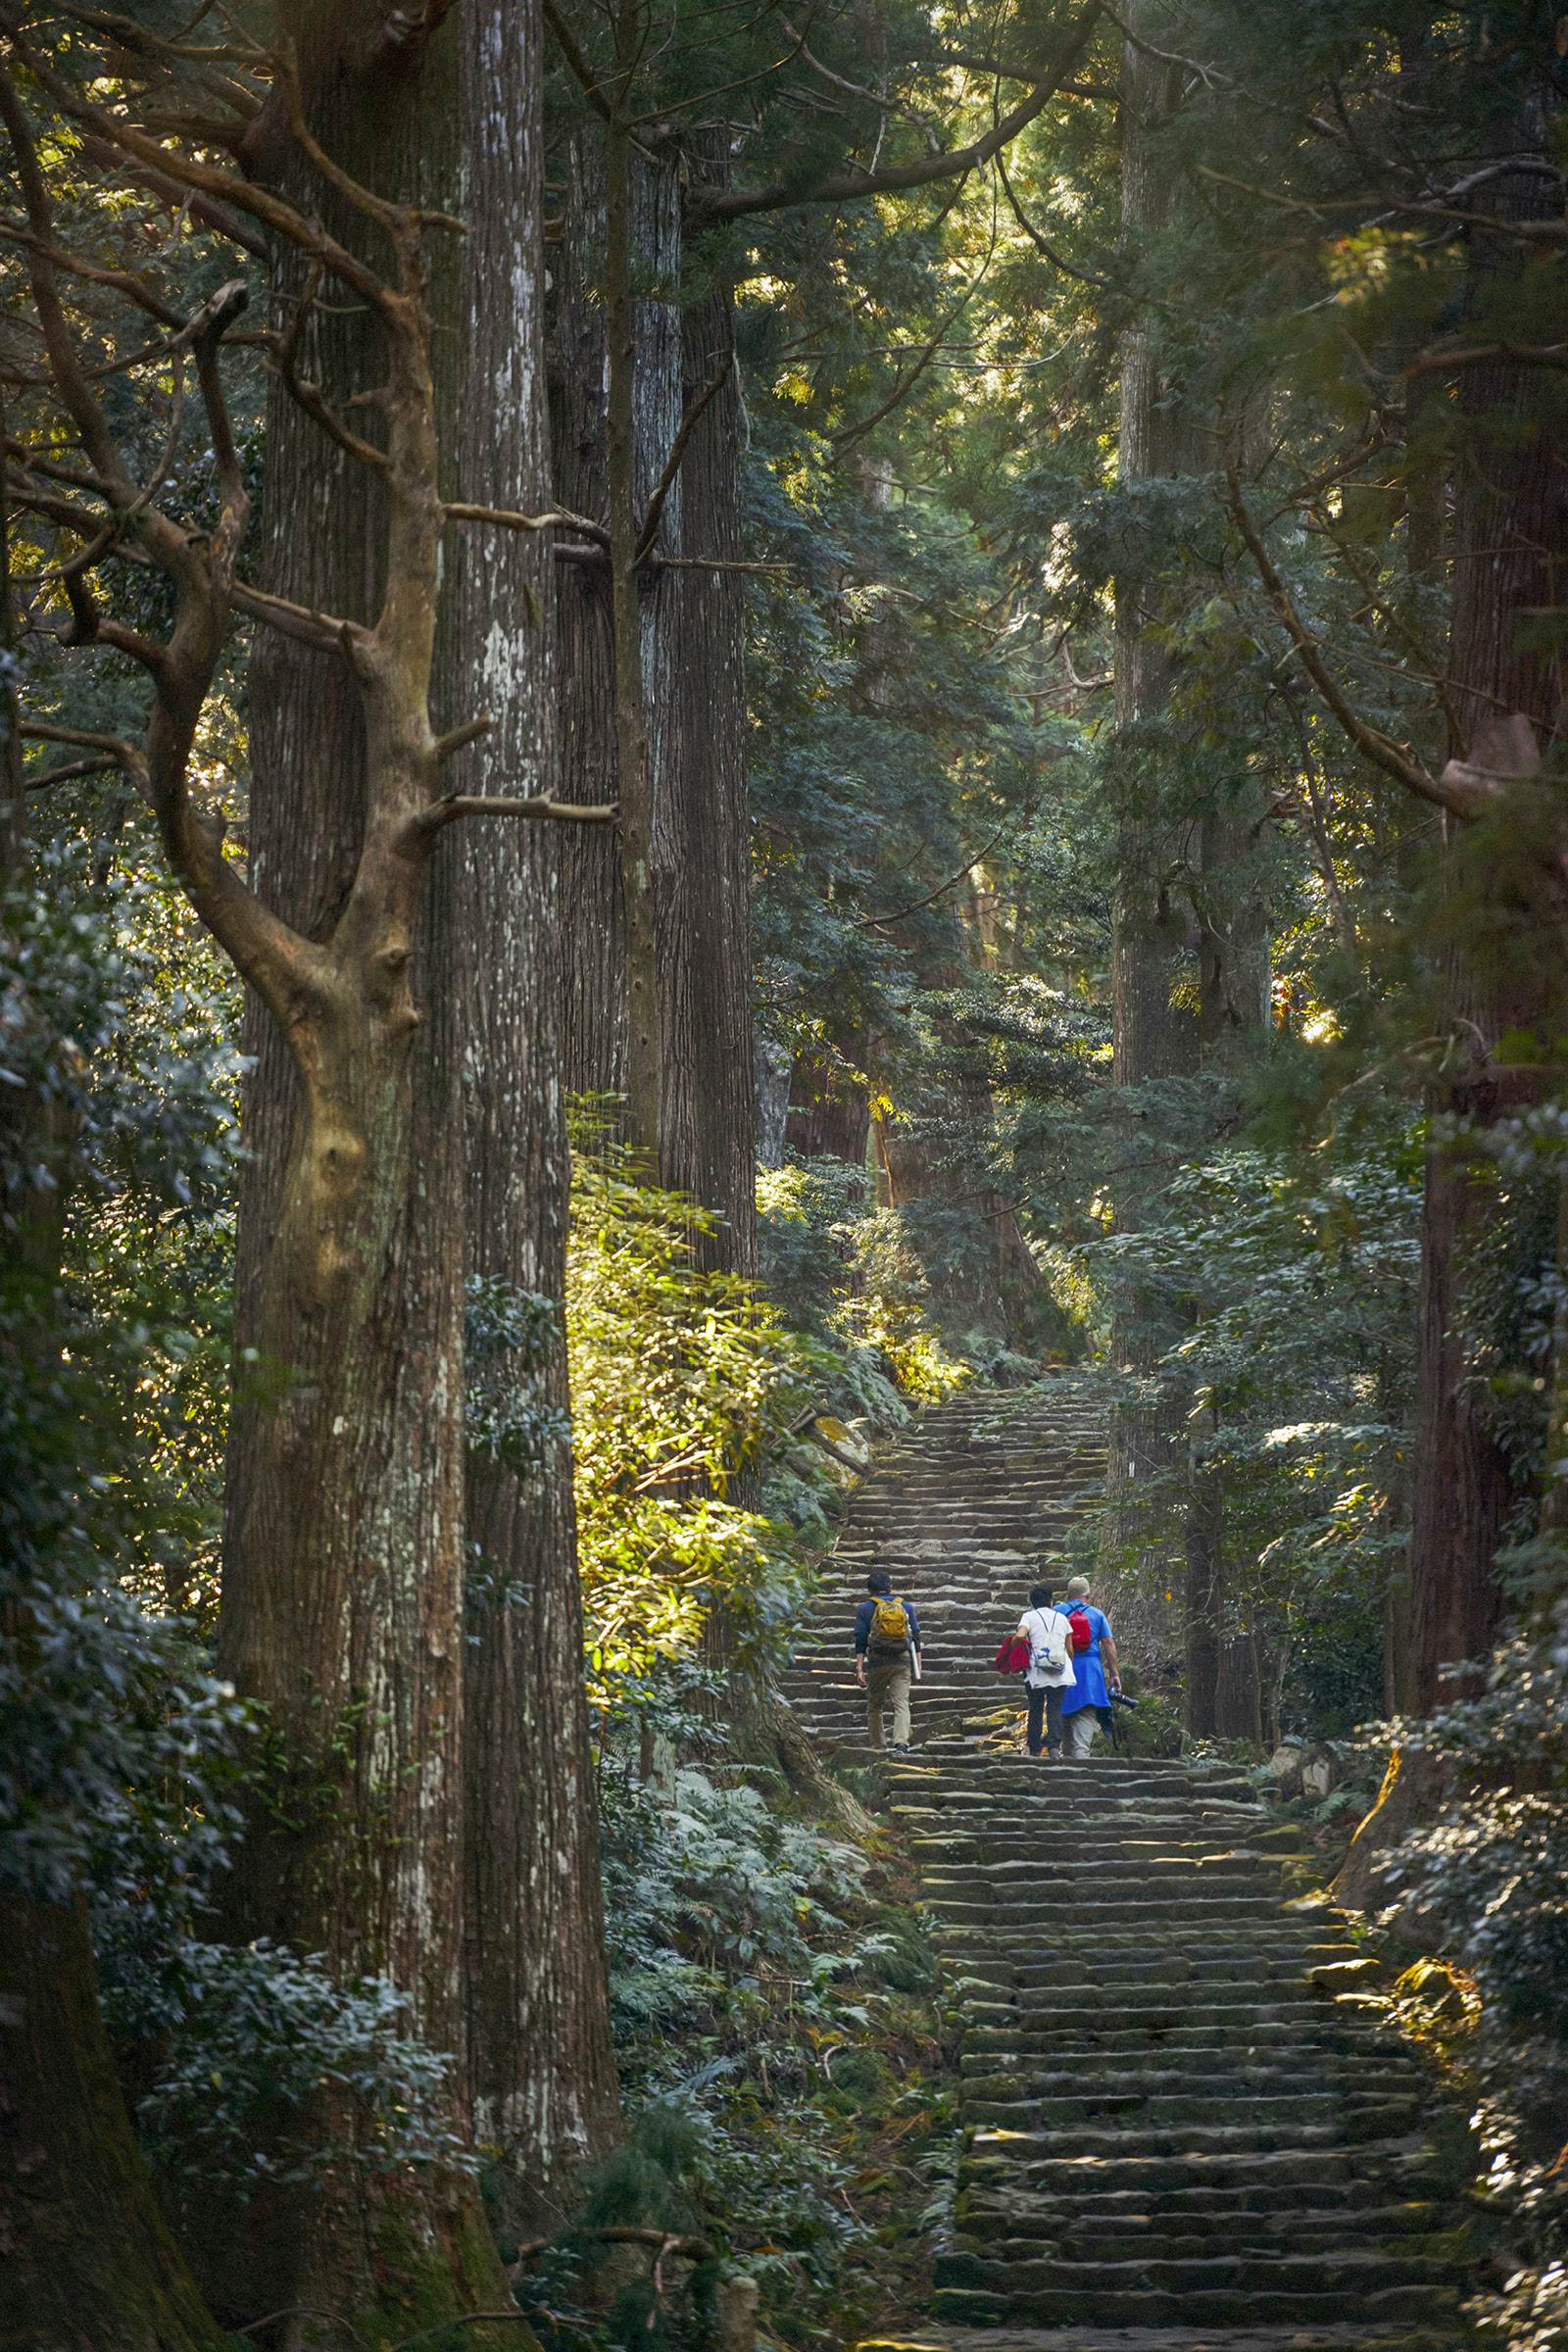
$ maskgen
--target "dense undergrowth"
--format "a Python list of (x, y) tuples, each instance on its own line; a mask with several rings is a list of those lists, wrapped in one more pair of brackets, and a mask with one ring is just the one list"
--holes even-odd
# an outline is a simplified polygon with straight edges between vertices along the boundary
[[(567, 1301), (582, 1567), (625, 2146), (591, 2187), (587, 2220), (689, 2232), (759, 2282), (763, 2332), (802, 2345), (908, 2306), (909, 2227), (940, 2190), (949, 2138), (934, 1964), (909, 1888), (864, 1815), (858, 1838), (812, 1819), (774, 1777), (730, 1753), (721, 1691), (703, 1663), (706, 1620), (719, 1607), (745, 1660), (775, 1659), (837, 1517), (849, 1455), (969, 1372), (945, 1350), (922, 1307), (919, 1277), (863, 1202), (802, 1175), (763, 1204), (777, 1283), (771, 1296), (697, 1268), (691, 1244), (703, 1212), (657, 1186), (588, 1119), (577, 1143)], [(139, 2135), (174, 2220), (218, 2183), (242, 2197), (309, 2183), (351, 2154), (307, 2125), (323, 2085), (354, 2110), (353, 2160), (392, 2169), (487, 2163), (455, 2147), (441, 2118), (446, 2057), (412, 2038), (404, 2003), (384, 1981), (339, 1984), (312, 1954), (218, 1941), (210, 1900), (238, 1828), (240, 1784), (268, 1771), (267, 1735), (212, 1677), (236, 1154), (234, 1002), (214, 963), (211, 994), (170, 992), (167, 896), (107, 888), (64, 917), (46, 888), (11, 907), (0, 998), (7, 1076), (48, 1105), (61, 1167), (5, 1162), (7, 1231), (39, 1238), (36, 1256), (9, 1250), (0, 1280), (0, 1603), (21, 1632), (0, 1687), (8, 1727), (0, 1813), (6, 1884), (62, 1892), (82, 1873), (90, 1884), (105, 2012)], [(646, 2260), (607, 2278), (601, 2242), (553, 2249), (521, 2274), (545, 2331), (642, 2344), (705, 2331), (704, 2277), (672, 2262), (657, 2295)], [(541, 1466), (564, 1434), (537, 1407), (531, 1375), (550, 1303), (490, 1289), (469, 1297), (469, 1442)]]
[[(724, 1762), (722, 1738), (710, 1734), (708, 1754), (650, 1787), (612, 1749), (604, 1811), (613, 2015), (630, 2127), (626, 2141), (591, 2186), (584, 2228), (631, 2223), (697, 2236), (758, 2284), (763, 2335), (791, 2345), (838, 2342), (919, 2307), (926, 2256), (920, 2237), (942, 2201), (955, 2132), (935, 1960), (906, 1874), (874, 1832), (858, 1843), (825, 1833), (780, 1796)], [(662, 2303), (645, 2265), (624, 2277), (591, 2235), (567, 2238), (528, 2275), (525, 2297), (547, 2334), (564, 2309), (628, 2345), (702, 2331), (703, 2276)]]

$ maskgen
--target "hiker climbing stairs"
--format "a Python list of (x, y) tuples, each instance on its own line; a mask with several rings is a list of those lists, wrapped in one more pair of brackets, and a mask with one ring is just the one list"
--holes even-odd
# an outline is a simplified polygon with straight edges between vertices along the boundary
[(1217, 1762), (1134, 1760), (1102, 1750), (1085, 1764), (1034, 1760), (986, 1718), (1008, 1693), (989, 1670), (997, 1642), (1015, 1620), (1034, 1558), (1059, 1541), (1096, 1465), (1095, 1425), (1066, 1386), (1033, 1393), (999, 1442), (983, 1398), (960, 1398), (917, 1423), (860, 1490), (793, 1690), (817, 1736), (845, 1745), (863, 1739), (859, 1695), (846, 1676), (849, 1614), (869, 1564), (887, 1565), (922, 1613), (929, 1676), (917, 1697), (914, 1752), (888, 1765), (891, 1817), (916, 1865), (958, 2022), (961, 2138), (952, 2225), (935, 2253), (930, 2317), (913, 2341), (972, 2352), (1337, 2352), (1338, 2347), (1427, 2352), (1464, 2339), (1462, 2197), (1475, 2166), (1465, 2125), (1367, 1988), (1374, 1974), (1340, 1914), (1318, 1899), (1292, 1899), (1285, 1876), (1296, 1833), (1272, 1821), (1244, 1771)]
[(808, 1730), (825, 1750), (865, 1743), (865, 1706), (850, 1668), (854, 1610), (871, 1567), (885, 1567), (919, 1614), (923, 1646), (923, 1680), (916, 1694), (917, 1737), (958, 1722), (997, 1696), (990, 1663), (1009, 1609), (1014, 1624), (1038, 1559), (1058, 1546), (1103, 1476), (1104, 1446), (1099, 1413), (1066, 1380), (1015, 1394), (971, 1388), (925, 1413), (882, 1455), (853, 1496), (826, 1584), (783, 1688)]

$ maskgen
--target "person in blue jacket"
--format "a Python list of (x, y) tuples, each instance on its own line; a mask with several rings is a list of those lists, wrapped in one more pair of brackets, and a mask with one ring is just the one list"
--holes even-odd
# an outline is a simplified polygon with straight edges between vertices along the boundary
[(1108, 1619), (1090, 1599), (1090, 1582), (1081, 1576), (1068, 1581), (1063, 1606), (1071, 1623), (1087, 1617), (1090, 1634), (1088, 1648), (1072, 1646), (1075, 1686), (1063, 1693), (1064, 1751), (1067, 1761), (1088, 1758), (1100, 1724), (1102, 1710), (1109, 1710), (1111, 1693), (1121, 1690), (1116, 1649)]

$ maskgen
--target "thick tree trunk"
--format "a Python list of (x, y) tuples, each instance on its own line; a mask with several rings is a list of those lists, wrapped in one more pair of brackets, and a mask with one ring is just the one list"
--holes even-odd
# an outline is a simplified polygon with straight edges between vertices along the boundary
[[(1224, 1472), (1208, 1455), (1206, 1441), (1215, 1425), (1212, 1413), (1203, 1414), (1204, 1435), (1190, 1446), (1188, 1490), (1185, 1502), (1186, 1729), (1193, 1737), (1254, 1740), (1264, 1738), (1266, 1707), (1260, 1677), (1261, 1637), (1255, 1598), (1239, 1590), (1225, 1544)], [(1272, 931), (1254, 845), (1257, 829), (1237, 811), (1210, 809), (1200, 826), (1201, 900), (1198, 911), (1199, 1030), (1201, 1067), (1224, 1099), (1226, 1075), (1239, 1069), (1268, 1035)]]
[[(546, 1302), (532, 1342), (510, 1353), (503, 1369), (517, 1413), (535, 1424), (469, 1454), (467, 1471), (466, 1972), (468, 2079), (477, 2137), (495, 2152), (504, 2224), (524, 2236), (558, 2228), (583, 2166), (609, 2151), (616, 2116), (575, 1544), (563, 1313), (568, 1171), (559, 1060), (564, 844), (594, 829), (501, 823), (459, 830), (449, 843), (447, 872), (466, 1125), (468, 1273), (499, 1289), (499, 1307), (527, 1294)], [(535, 513), (549, 504), (542, 331), (540, 57), (537, 13), (511, 0), (473, 0), (462, 19), (466, 210), (466, 285), (458, 332), (466, 370), (459, 402), (455, 473), (473, 502)], [(559, 773), (550, 548), (542, 534), (469, 529), (454, 549), (447, 639), (451, 711), (488, 710), (495, 725), (469, 757), (466, 790), (554, 795)]]
[[(551, 248), (550, 434), (556, 501), (564, 509), (599, 519), (606, 511), (605, 343), (596, 279), (605, 244), (599, 144), (585, 131), (564, 149), (562, 168), (565, 183), (559, 235)], [(563, 828), (561, 861), (562, 1041), (565, 1088), (573, 1095), (619, 1099), (626, 1085), (625, 954), (616, 837), (609, 827)], [(605, 804), (617, 798), (616, 753), (612, 723), (613, 662), (610, 623), (608, 571), (603, 564), (560, 563), (556, 571), (562, 796), (578, 803)]]
[[(551, 376), (556, 495), (560, 505), (604, 522), (610, 512), (609, 357), (604, 287), (608, 242), (603, 133), (586, 128), (573, 139), (564, 158), (566, 188), (553, 317)], [(564, 846), (564, 1041), (567, 1085), (573, 1092), (610, 1098), (630, 1091), (628, 963), (623, 845), (609, 833), (589, 840), (582, 828)], [(628, 271), (638, 296), (631, 303), (630, 439), (631, 504), (642, 516), (679, 425), (681, 411), (681, 324), (675, 302), (681, 258), (679, 190), (673, 162), (635, 151), (630, 159)], [(612, 586), (608, 564), (559, 565), (558, 595), (564, 796), (577, 803), (622, 799), (615, 714), (616, 669)], [(638, 577), (640, 700), (647, 760), (645, 832), (650, 832), (676, 688), (673, 577), (643, 567)], [(658, 545), (662, 553), (677, 549), (684, 486), (678, 477), (665, 506)]]
[(160, 2213), (131, 2130), (100, 2016), (85, 1903), (48, 1904), (13, 1897), (0, 1907), (0, 2242), (4, 2248), (4, 2289), (0, 2296), (0, 2352), (219, 2352), (228, 2340), (210, 2318)]
[(867, 1086), (852, 1082), (848, 1069), (863, 1065), (868, 1044), (863, 1035), (852, 1035), (840, 1041), (844, 1067), (817, 1057), (797, 1057), (792, 1071), (785, 1136), (789, 1147), (805, 1157), (837, 1157), (860, 1168), (866, 1164), (871, 1115)]
[[(436, 2050), (459, 2051), (463, 2038), (463, 1165), (446, 942), (411, 877), (405, 918), (364, 943), (361, 984), (343, 986), (293, 1042), (253, 1012), (237, 1276), (235, 1397), (229, 1444), (220, 1666), (266, 1718), (247, 1837), (226, 1897), (229, 1932), (324, 1953), (339, 1981), (378, 1972), (407, 1998), (413, 2027)], [(254, 2226), (222, 2248), (222, 2309), (236, 2318), (311, 2303), (358, 2324), (412, 2328), (505, 2298), (472, 2180), (437, 2170), (389, 2176), (347, 2165), (301, 2211), (257, 2207)], [(351, 954), (360, 897), (346, 895), (397, 746), (344, 663), (264, 633), (252, 671), (251, 875), (261, 895), (308, 935)], [(386, 509), (376, 481), (280, 394), (269, 412), (264, 558), (268, 587), (305, 605), (364, 619), (380, 601)], [(338, 162), (384, 192), (452, 208), (455, 52), (450, 30), (399, 74), (382, 67), (372, 99), (348, 68), (355, 15), (309, 7), (296, 23), (315, 133)], [(372, 323), (342, 303), (313, 314), (301, 365), (336, 404), (382, 382), (385, 364)], [(300, 297), (299, 262), (279, 261), (280, 297)], [(464, 2130), (466, 2101), (454, 2082), (450, 2120)], [(352, 2136), (353, 2119), (334, 2115), (321, 2128)]]

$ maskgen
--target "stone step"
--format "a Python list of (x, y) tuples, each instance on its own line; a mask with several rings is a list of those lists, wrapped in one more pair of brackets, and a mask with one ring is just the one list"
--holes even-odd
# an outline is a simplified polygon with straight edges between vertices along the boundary
[[(1189, 2066), (1149, 2064), (1120, 2053), (1066, 2049), (1049, 2052), (1051, 2077), (1082, 2087), (1089, 2100), (1099, 2099), (1113, 2084), (1117, 2096), (1140, 2099), (1197, 2096), (1216, 2100), (1286, 2095), (1294, 2089), (1336, 2096), (1371, 2087), (1405, 2089), (1419, 2086), (1423, 2073), (1409, 2056), (1391, 2050), (1379, 2057), (1357, 2052), (1340, 2054), (1295, 2048), (1265, 2058), (1243, 2052), (1214, 2052)], [(960, 2077), (972, 2096), (1005, 2097), (1020, 2083), (1023, 2068), (1040, 2062), (1031, 2052), (1010, 2052), (1014, 2065), (1003, 2065), (1000, 2051), (970, 2051), (967, 2040), (959, 2062)]]
[[(1312, 1999), (1311, 1972), (1319, 1963), (1291, 1951), (1216, 1958), (1175, 1952), (1127, 1960), (1102, 1954), (1076, 1958), (1069, 1986), (1064, 1984), (1061, 1958), (1037, 1957), (1039, 1938), (1027, 1938), (1022, 1945), (1004, 1930), (984, 1941), (969, 1931), (937, 1928), (932, 1939), (957, 1977), (977, 1980), (998, 1992), (1044, 1995), (1040, 2006), (1055, 2015), (1071, 2004), (1115, 2014), (1169, 2007), (1173, 2001), (1233, 2006), (1252, 2000), (1276, 2007), (1283, 2000), (1304, 2004)], [(1323, 1967), (1339, 1963), (1338, 1951), (1323, 1955)], [(1327, 1999), (1316, 1997), (1316, 2014), (1322, 2014)]]
[[(1288, 2037), (1310, 2032), (1334, 2017), (1331, 2007), (1290, 1980), (1274, 1985), (1223, 1981), (1176, 1991), (1147, 1990), (1141, 1999), (1117, 2000), (1112, 2009), (1120, 2033), (1149, 2041), (1162, 2033), (1218, 2034), (1230, 2043), (1267, 2030)], [(1018, 2024), (1044, 2035), (1048, 2020), (1057, 2027), (1064, 2019), (1065, 2004), (1058, 1984), (1043, 1988), (1028, 1988), (1010, 2001), (998, 1997), (1008, 1988), (997, 1985), (966, 1987), (962, 1997), (967, 2030), (1013, 2032)], [(1080, 2015), (1075, 2011), (1071, 2022), (1077, 2027)]]
[(1151, 2098), (1145, 2101), (1123, 2093), (1091, 2093), (1075, 2088), (1059, 2098), (973, 2098), (962, 2090), (958, 2102), (966, 2127), (1003, 2129), (1022, 2151), (1030, 2140), (1048, 2141), (1068, 2157), (1161, 2157), (1189, 2150), (1218, 2154), (1261, 2147), (1339, 2147), (1414, 2131), (1423, 2115), (1418, 2098), (1345, 2098), (1341, 2095), (1303, 2095), (1299, 2098)]
[(1065, 2236), (1074, 2244), (1131, 2238), (1164, 2245), (1190, 2240), (1244, 2242), (1254, 2235), (1322, 2236), (1326, 2243), (1338, 2237), (1418, 2237), (1429, 2244), (1444, 2211), (1431, 2197), (1390, 2203), (1382, 2183), (1338, 2180), (1318, 2185), (1243, 2185), (1163, 2191), (1122, 2191), (1098, 2182), (1075, 2193), (965, 2188), (956, 2198), (956, 2229), (964, 2236), (1034, 2239)]
[[(1215, 1949), (1236, 1945), (1249, 1924), (1277, 1940), (1302, 1940), (1306, 1933), (1288, 1919), (1281, 1921), (1278, 1903), (1265, 1893), (1173, 1893), (1162, 1901), (1155, 1895), (1131, 1889), (1077, 1907), (1069, 1881), (1057, 1898), (1025, 1903), (1002, 1903), (933, 1892), (928, 1901), (938, 1920), (951, 1931), (978, 1931), (993, 1938), (1034, 1937), (1077, 1950), (1108, 1937), (1137, 1945), (1151, 1936), (1189, 1945), (1207, 1939)], [(1328, 1921), (1312, 1933), (1324, 1942), (1344, 1933), (1339, 1921)], [(1175, 1935), (1176, 1930), (1201, 1930), (1202, 1936)], [(1353, 1948), (1347, 1943), (1338, 1956), (1349, 1960)]]
[(989, 2065), (1004, 2058), (1021, 2065), (1049, 2059), (1054, 2066), (1084, 2066), (1130, 2060), (1146, 2065), (1158, 2061), (1200, 2067), (1222, 2053), (1245, 2065), (1303, 2062), (1316, 2055), (1367, 2062), (1390, 2059), (1423, 2072), (1394, 2030), (1316, 2022), (1309, 2014), (1295, 2023), (1201, 2026), (1183, 2021), (1153, 2021), (1140, 2030), (1120, 2030), (1091, 2035), (1080, 2012), (1050, 2023), (979, 2023), (972, 2003), (962, 2030), (962, 2054)]
[(1007, 2258), (995, 2251), (939, 2253), (934, 2268), (937, 2285), (998, 2286), (1011, 2298), (1057, 2289), (1066, 2295), (1152, 2289), (1185, 2295), (1195, 2291), (1254, 2289), (1268, 2294), (1360, 2290), (1374, 2292), (1401, 2286), (1435, 2286), (1444, 2280), (1446, 2266), (1429, 2254), (1392, 2253), (1353, 2246), (1302, 2251), (1285, 2247), (1250, 2251), (1229, 2245), (1198, 2257), (1166, 2258), (1148, 2249), (1113, 2248), (1116, 2259), (1094, 2259), (1077, 2238), (1054, 2253), (1029, 2254), (1023, 2247)]
[(1171, 1903), (1256, 1900), (1277, 1915), (1281, 1897), (1279, 1866), (1256, 1857), (1238, 1858), (1223, 1854), (1145, 1861), (1133, 1856), (1097, 1856), (1087, 1867), (1071, 1842), (1031, 1838), (1027, 1854), (1000, 1863), (976, 1859), (963, 1864), (927, 1865), (921, 1880), (927, 1900), (947, 1906), (971, 1902), (994, 1912), (1002, 1904), (1028, 1916), (1043, 1908), (1088, 1921), (1129, 1899), (1167, 1900)]
[(1015, 2142), (1008, 2134), (980, 2132), (963, 2151), (962, 2180), (975, 2190), (1004, 2183), (1051, 2198), (1097, 2196), (1111, 2191), (1152, 2202), (1182, 2191), (1263, 2193), (1274, 2190), (1315, 2201), (1327, 2190), (1348, 2192), (1357, 2187), (1396, 2187), (1401, 2196), (1440, 2192), (1448, 2179), (1448, 2164), (1428, 2144), (1409, 2137), (1318, 2149), (1274, 2147), (1260, 2152), (1194, 2148), (1173, 2156), (1129, 2153), (1112, 2167), (1059, 2152), (1048, 2138), (1034, 2149)]
[[(1054, 2286), (1043, 2294), (1005, 2294), (993, 2289), (937, 2288), (931, 2300), (932, 2315), (968, 2328), (1024, 2325), (1061, 2329), (1077, 2324), (1141, 2330), (1155, 2328), (1250, 2328), (1263, 2323), (1298, 2328), (1344, 2322), (1361, 2326), (1432, 2324), (1452, 2332), (1456, 2328), (1455, 2290), (1448, 2285), (1329, 2289), (1323, 2291), (1206, 2288), (1181, 2292), (1132, 2287), (1072, 2292)], [(1141, 2352), (1136, 2337), (1130, 2352)]]

